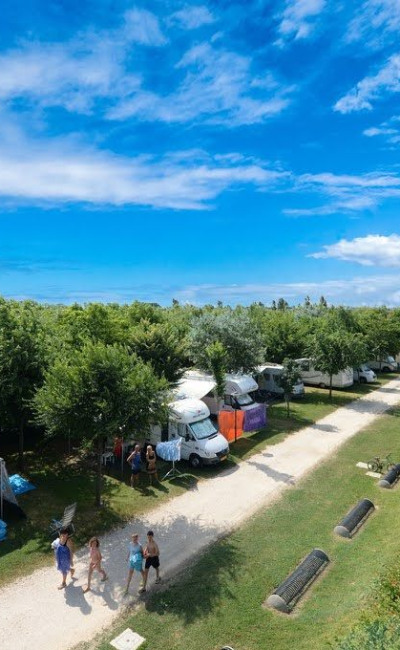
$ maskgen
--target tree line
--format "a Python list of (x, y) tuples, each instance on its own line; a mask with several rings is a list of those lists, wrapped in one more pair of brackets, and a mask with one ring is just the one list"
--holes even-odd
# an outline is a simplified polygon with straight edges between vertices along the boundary
[(0, 431), (15, 438), (21, 464), (24, 457), (24, 436), (27, 427), (35, 429), (38, 440), (52, 436), (69, 436), (96, 453), (98, 473), (97, 502), (100, 498), (101, 458), (104, 440), (120, 431), (143, 437), (153, 423), (166, 419), (171, 391), (187, 368), (195, 367), (212, 372), (216, 378), (217, 392), (222, 393), (224, 372), (253, 372), (257, 365), (266, 361), (281, 363), (285, 360), (307, 356), (313, 359), (317, 368), (331, 375), (348, 366), (400, 352), (400, 309), (362, 307), (353, 309), (329, 306), (323, 298), (314, 305), (308, 297), (301, 306), (291, 307), (282, 299), (269, 306), (260, 303), (232, 308), (221, 303), (201, 307), (180, 304), (175, 300), (170, 307), (138, 302), (127, 305), (90, 303), (86, 305), (50, 305), (29, 301), (17, 301), (0, 298)]

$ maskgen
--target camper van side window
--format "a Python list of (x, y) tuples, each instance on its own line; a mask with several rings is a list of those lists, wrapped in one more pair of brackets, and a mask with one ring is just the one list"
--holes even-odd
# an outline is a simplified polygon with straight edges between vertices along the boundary
[(186, 434), (186, 424), (180, 423), (178, 423), (178, 432), (179, 436), (183, 437), (184, 438)]
[(233, 406), (233, 400), (231, 395), (224, 395), (224, 402), (226, 405)]
[(310, 370), (309, 363), (310, 362), (302, 362), (301, 365), (301, 370), (305, 371), (309, 371)]

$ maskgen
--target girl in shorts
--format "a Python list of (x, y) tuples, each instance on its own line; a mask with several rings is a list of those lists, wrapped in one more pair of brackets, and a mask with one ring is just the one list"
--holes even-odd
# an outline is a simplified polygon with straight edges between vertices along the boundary
[(125, 595), (129, 594), (128, 593), (130, 584), (134, 571), (140, 572), (142, 577), (142, 585), (139, 592), (143, 591), (144, 576), (143, 565), (143, 549), (139, 541), (139, 537), (137, 533), (132, 534), (131, 542), (129, 545), (129, 549), (127, 559), (129, 562), (129, 566), (128, 577), (125, 591)]
[(89, 540), (89, 562), (88, 579), (87, 586), (83, 588), (83, 592), (85, 593), (91, 590), (91, 581), (94, 569), (96, 570), (102, 575), (101, 581), (103, 582), (107, 580), (107, 575), (101, 565), (102, 559), (102, 555), (99, 548), (100, 544), (98, 538), (94, 537)]

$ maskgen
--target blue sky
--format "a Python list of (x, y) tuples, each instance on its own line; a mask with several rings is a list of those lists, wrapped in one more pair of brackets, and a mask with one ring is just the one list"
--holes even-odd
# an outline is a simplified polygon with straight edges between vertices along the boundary
[(173, 297), (183, 302), (246, 304), (260, 300), (267, 304), (282, 295), (291, 305), (323, 294), (331, 303), (400, 305), (400, 239), (398, 211), (400, 192), (400, 0), (285, 0), (183, 2), (168, 0), (134, 3), (123, 0), (16, 0), (4, 3), (0, 28), (0, 294), (49, 302), (149, 300), (168, 305)]

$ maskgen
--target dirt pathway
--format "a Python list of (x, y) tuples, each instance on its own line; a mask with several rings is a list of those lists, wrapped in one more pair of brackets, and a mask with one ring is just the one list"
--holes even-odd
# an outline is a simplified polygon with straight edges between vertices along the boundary
[[(87, 551), (80, 551), (76, 557), (76, 580), (63, 591), (58, 591), (59, 575), (54, 567), (42, 569), (0, 590), (0, 649), (5, 650), (66, 650), (83, 641), (88, 641), (97, 633), (111, 624), (125, 604), (137, 599), (137, 576), (131, 586), (131, 595), (127, 598), (122, 597), (127, 569), (126, 556), (130, 533), (136, 530), (144, 543), (146, 530), (151, 527), (155, 532), (161, 551), (162, 575), (166, 579), (188, 560), (195, 559), (198, 552), (227, 531), (238, 526), (262, 506), (268, 505), (286, 488), (292, 485), (309, 470), (389, 408), (400, 402), (400, 379), (395, 379), (381, 388), (338, 410), (313, 425), (289, 436), (280, 444), (266, 447), (263, 452), (212, 479), (198, 483), (196, 488), (152, 511), (145, 517), (135, 519), (128, 525), (103, 536), (101, 542), (105, 567), (110, 577), (109, 582), (101, 583), (94, 579), (92, 592), (83, 595), (82, 586), (86, 581)], [(151, 569), (149, 587), (153, 590), (154, 573)], [(175, 552), (179, 545), (179, 555)]]

